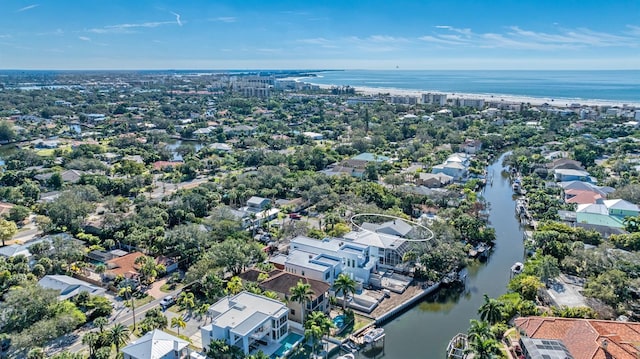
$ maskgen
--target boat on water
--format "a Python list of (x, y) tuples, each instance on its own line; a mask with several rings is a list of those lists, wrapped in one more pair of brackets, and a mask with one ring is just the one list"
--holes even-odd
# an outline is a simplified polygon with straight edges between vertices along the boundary
[(463, 359), (467, 357), (466, 350), (468, 346), (468, 338), (466, 334), (459, 333), (452, 338), (447, 347), (447, 359)]
[(518, 274), (522, 273), (522, 272), (524, 268), (524, 264), (520, 262), (516, 262), (511, 268), (512, 273), (517, 275)]
[(384, 329), (382, 328), (377, 328), (370, 331), (364, 335), (364, 342), (367, 343), (372, 343), (377, 341), (383, 337), (384, 335)]
[(355, 356), (353, 354), (349, 353), (347, 354), (342, 355), (338, 357), (336, 358), (338, 359), (355, 359)]

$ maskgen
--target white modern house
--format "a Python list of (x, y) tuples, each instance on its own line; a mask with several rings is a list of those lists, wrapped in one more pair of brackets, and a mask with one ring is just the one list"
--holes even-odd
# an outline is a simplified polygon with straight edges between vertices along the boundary
[(228, 344), (241, 348), (246, 355), (255, 350), (260, 349), (267, 353), (273, 352), (280, 347), (280, 341), (289, 333), (288, 308), (281, 302), (244, 291), (232, 296), (228, 296), (218, 301), (209, 308), (209, 314), (212, 319), (211, 324), (201, 327), (202, 344), (205, 349), (209, 348), (211, 341), (220, 339), (225, 340)]
[(181, 339), (157, 329), (145, 334), (145, 335), (121, 349), (124, 359), (179, 359), (189, 357), (190, 352), (187, 341)]
[(468, 173), (469, 158), (466, 154), (460, 153), (455, 153), (451, 155), (441, 164), (433, 166), (431, 173), (436, 174), (443, 173), (454, 178), (456, 180), (460, 180), (466, 177)]
[(343, 239), (335, 238), (326, 238), (319, 240), (303, 236), (298, 236), (291, 240), (289, 254), (284, 262), (285, 271), (332, 284), (340, 273), (345, 273), (360, 283), (368, 283), (371, 272), (375, 268), (378, 261), (377, 255), (371, 251), (370, 246), (357, 243)]

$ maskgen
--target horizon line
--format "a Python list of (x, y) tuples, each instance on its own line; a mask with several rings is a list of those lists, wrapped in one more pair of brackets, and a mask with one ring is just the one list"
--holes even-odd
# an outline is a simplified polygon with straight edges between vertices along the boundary
[(531, 68), (511, 69), (493, 69), (489, 68), (469, 69), (445, 68), (436, 69), (406, 68), (395, 68), (383, 69), (377, 68), (373, 69), (359, 68), (314, 69), (312, 68), (305, 69), (288, 68), (240, 68), (218, 69), (194, 68), (99, 68), (77, 69), (51, 68), (0, 68), (0, 72), (13, 71), (72, 71), (79, 72), (102, 71), (116, 72), (119, 71), (125, 72), (140, 71), (205, 71), (209, 72), (214, 71), (245, 71), (302, 72), (317, 72), (340, 71), (493, 71), (497, 72), (502, 71), (571, 71), (579, 72), (584, 71), (640, 71), (640, 68), (620, 69), (612, 68), (604, 69), (600, 68), (586, 69), (564, 69), (560, 68), (544, 69)]

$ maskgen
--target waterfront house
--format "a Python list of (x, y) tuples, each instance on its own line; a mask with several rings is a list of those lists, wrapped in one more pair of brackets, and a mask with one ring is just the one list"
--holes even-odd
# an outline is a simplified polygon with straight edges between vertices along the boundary
[(92, 295), (101, 295), (105, 293), (105, 289), (90, 283), (65, 275), (45, 275), (38, 283), (40, 287), (59, 291), (58, 299), (62, 301), (63, 300), (69, 299), (83, 292), (87, 292)]
[(624, 222), (624, 218), (627, 216), (636, 217), (640, 212), (640, 210), (638, 206), (622, 199), (605, 200), (599, 199), (595, 203), (589, 204), (579, 204), (576, 210), (576, 222), (585, 224), (609, 227), (617, 228), (621, 229), (625, 227)]
[(461, 146), (461, 151), (467, 154), (475, 154), (481, 150), (482, 148), (482, 141), (473, 139), (466, 139), (464, 143)]
[(190, 354), (189, 343), (186, 341), (164, 332), (158, 329), (156, 329), (147, 333), (137, 340), (122, 348), (121, 350), (124, 359), (177, 359), (188, 358)]
[(441, 164), (433, 166), (431, 173), (436, 174), (443, 173), (449, 176), (453, 177), (454, 180), (460, 180), (466, 177), (468, 173), (469, 157), (465, 154), (460, 153), (456, 153), (451, 155)]
[(453, 182), (454, 177), (443, 173), (436, 173), (438, 174), (430, 173), (419, 173), (416, 180), (416, 184), (430, 188), (438, 188), (443, 187)]
[[(408, 234), (411, 230), (408, 231), (405, 225), (401, 228), (397, 225), (388, 226), (363, 223), (365, 230), (359, 231), (353, 231), (343, 235), (344, 239), (360, 245), (370, 246), (371, 255), (377, 258), (378, 266), (386, 268), (395, 268), (403, 262), (402, 257), (409, 249), (409, 242), (399, 236), (401, 233)], [(402, 221), (406, 226), (412, 227)]]
[[(212, 340), (222, 339), (228, 344), (242, 349), (245, 355), (256, 349), (264, 347), (279, 347), (279, 342), (289, 333), (288, 309), (282, 302), (244, 291), (232, 296), (227, 296), (221, 299), (209, 308), (209, 315), (212, 319), (210, 324), (201, 327), (202, 344), (204, 348), (208, 348)], [(266, 354), (269, 350), (263, 350)]]
[(378, 262), (378, 256), (371, 251), (371, 246), (357, 243), (345, 239), (331, 238), (326, 238), (319, 240), (303, 236), (298, 236), (291, 240), (289, 253), (283, 263), (285, 271), (332, 284), (340, 273), (345, 273), (358, 282), (362, 284), (368, 283), (370, 274)]
[(589, 319), (559, 318), (551, 317), (523, 317), (515, 319), (516, 328), (525, 336), (520, 340), (520, 346), (525, 354), (525, 358), (540, 358), (544, 356), (534, 356), (542, 350), (558, 350), (562, 352), (564, 346), (571, 356), (564, 355), (559, 357), (565, 358), (588, 359), (606, 359), (610, 358), (623, 359), (637, 359), (640, 355), (640, 351), (637, 345), (640, 341), (640, 323), (625, 322)]
[(576, 181), (580, 181), (590, 183), (595, 183), (598, 181), (590, 176), (589, 172), (584, 170), (568, 169), (555, 169), (553, 171), (555, 180), (561, 182)]

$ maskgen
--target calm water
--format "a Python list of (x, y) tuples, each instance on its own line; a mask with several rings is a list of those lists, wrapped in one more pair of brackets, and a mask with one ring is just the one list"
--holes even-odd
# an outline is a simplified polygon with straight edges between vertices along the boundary
[(448, 93), (467, 93), (523, 96), (547, 99), (584, 99), (614, 101), (626, 101), (632, 103), (640, 103), (640, 70), (612, 71), (425, 71), (395, 70), (389, 71), (347, 70), (345, 71), (331, 71), (318, 73), (318, 77), (308, 78), (303, 81), (319, 84), (361, 87), (388, 88), (427, 91), (438, 91)]
[[(483, 293), (495, 298), (505, 292), (510, 273), (510, 268), (516, 261), (522, 261), (524, 253), (523, 233), (515, 216), (515, 202), (512, 198), (512, 191), (508, 178), (502, 176), (502, 158), (488, 168), (489, 173), (494, 177), (493, 185), (485, 188), (483, 195), (490, 204), (489, 215), (490, 224), (496, 231), (497, 239), (495, 248), (487, 263), (477, 264), (469, 268), (465, 291), (442, 291), (425, 300), (384, 326), (386, 333), (386, 344), (384, 354), (380, 353), (374, 357), (388, 359), (422, 358), (427, 359), (444, 358), (448, 341), (456, 334), (467, 330), (470, 319), (477, 318), (477, 310), (483, 302)], [(362, 353), (359, 358), (366, 358)]]

